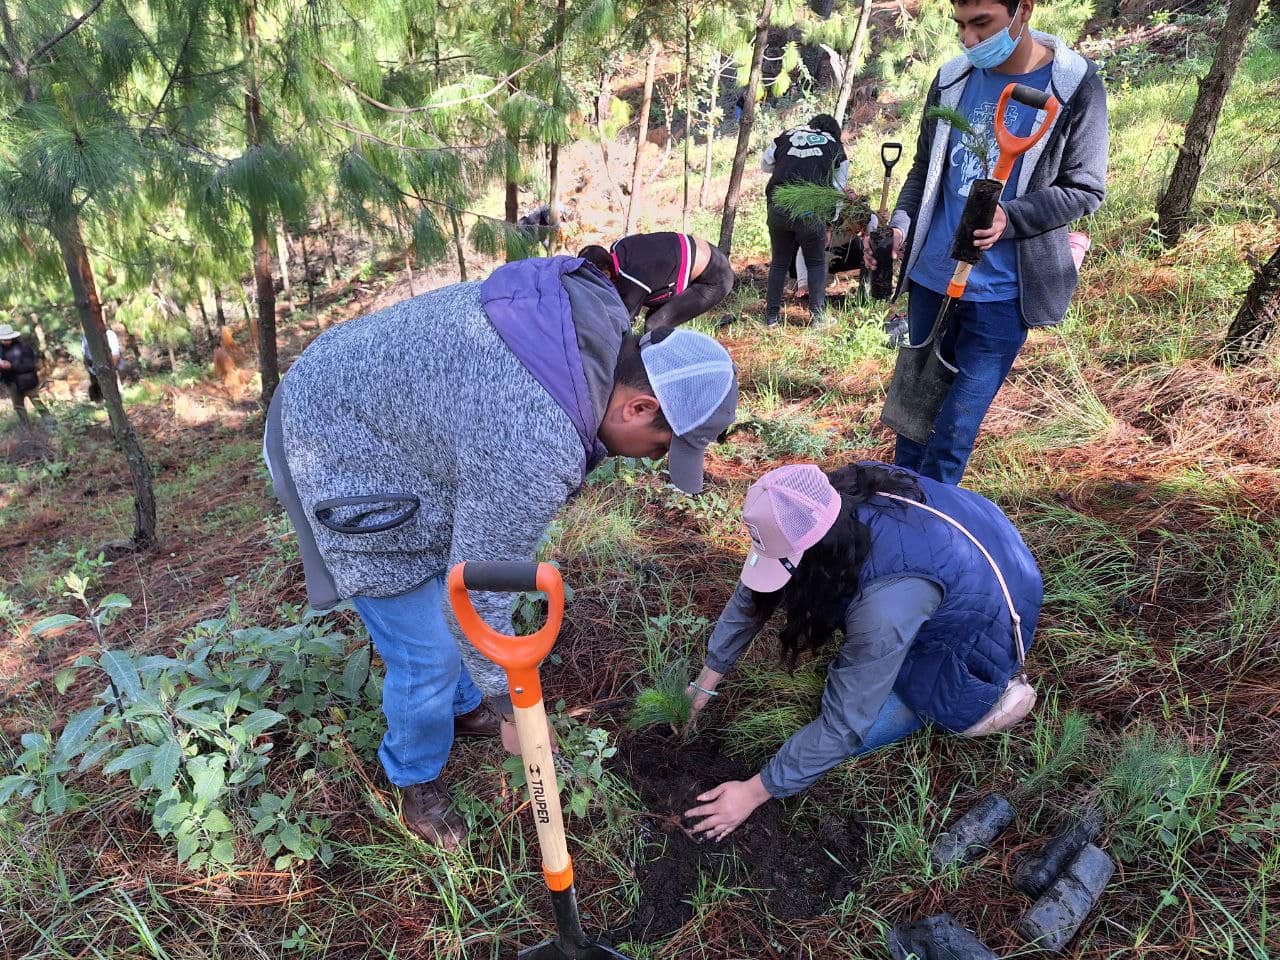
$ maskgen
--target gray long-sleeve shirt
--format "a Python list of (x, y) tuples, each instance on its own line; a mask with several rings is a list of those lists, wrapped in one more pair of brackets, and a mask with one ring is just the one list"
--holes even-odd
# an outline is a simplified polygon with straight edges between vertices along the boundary
[[(792, 735), (761, 771), (763, 785), (774, 798), (781, 798), (802, 791), (858, 749), (890, 694), (914, 636), (942, 602), (942, 591), (936, 583), (919, 577), (887, 577), (873, 581), (850, 603), (845, 615), (845, 639), (837, 656), (830, 664), (819, 717)], [(749, 590), (739, 583), (715, 626), (709, 644), (706, 665), (717, 673), (728, 674), (764, 625)]]

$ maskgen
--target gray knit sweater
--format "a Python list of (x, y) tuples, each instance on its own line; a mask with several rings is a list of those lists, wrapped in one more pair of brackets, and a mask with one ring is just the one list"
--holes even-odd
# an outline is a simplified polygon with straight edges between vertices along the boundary
[[(312, 537), (339, 595), (393, 596), (412, 589), (461, 560), (531, 560), (545, 528), (581, 483), (586, 453), (571, 420), (500, 339), (481, 306), (479, 282), (441, 288), (325, 331), (294, 363), (281, 385), (281, 433), (289, 470)], [(381, 532), (341, 533), (316, 520), (316, 507), (336, 498), (416, 495), (421, 506), (407, 522)], [(506, 692), (505, 674), (462, 639), (447, 603), (445, 612), (475, 683), (488, 695)], [(404, 513), (402, 501), (335, 507), (326, 517), (334, 525), (374, 526)], [(480, 593), (473, 596), (478, 612), (496, 629), (509, 633), (513, 595)], [(612, 374), (618, 339), (600, 336), (615, 351), (596, 366)]]

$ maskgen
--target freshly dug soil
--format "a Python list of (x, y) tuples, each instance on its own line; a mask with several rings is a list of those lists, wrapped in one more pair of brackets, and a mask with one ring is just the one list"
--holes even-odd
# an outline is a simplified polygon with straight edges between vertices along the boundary
[(892, 296), (894, 267), (892, 254), (893, 248), (893, 229), (888, 226), (880, 226), (872, 233), (871, 240), (872, 252), (876, 262), (876, 267), (871, 274), (871, 296), (878, 300), (888, 300)]
[(647, 834), (646, 861), (635, 868), (641, 888), (640, 904), (623, 938), (638, 941), (666, 936), (684, 925), (694, 914), (689, 902), (698, 889), (700, 875), (706, 873), (709, 882), (719, 877), (724, 885), (756, 888), (768, 912), (778, 919), (792, 920), (819, 916), (847, 896), (861, 870), (864, 853), (861, 824), (826, 817), (815, 826), (793, 822), (782, 802), (768, 801), (724, 841), (695, 841), (684, 830), (683, 812), (699, 804), (695, 797), (722, 782), (748, 779), (757, 772), (723, 753), (719, 742), (704, 735), (688, 743), (650, 731), (622, 740), (617, 758), (654, 818), (641, 820), (640, 829)]

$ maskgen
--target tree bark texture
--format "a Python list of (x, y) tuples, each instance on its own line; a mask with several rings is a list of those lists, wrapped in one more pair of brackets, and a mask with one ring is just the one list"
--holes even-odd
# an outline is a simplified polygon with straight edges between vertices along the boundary
[(157, 525), (156, 507), (151, 469), (124, 409), (107, 339), (102, 307), (78, 220), (73, 220), (56, 233), (72, 290), (77, 310), (109, 419), (114, 440), (124, 455), (130, 472), (134, 493), (134, 543), (139, 549), (155, 545)]
[(721, 67), (722, 61), (720, 51), (713, 52), (709, 77), (709, 89), (707, 115), (704, 131), (704, 155), (702, 177), (699, 192), (699, 207), (705, 207), (712, 172), (714, 139), (716, 130), (715, 113), (718, 105)]
[(634, 230), (639, 210), (639, 195), (641, 191), (641, 163), (643, 151), (647, 140), (649, 116), (651, 106), (655, 72), (659, 46), (656, 41), (650, 41), (640, 113), (630, 191), (625, 222), (624, 234), (630, 235)]
[(1191, 205), (1212, 144), (1221, 111), (1256, 17), (1260, 0), (1232, 0), (1224, 22), (1212, 64), (1207, 75), (1198, 82), (1199, 93), (1185, 132), (1185, 137), (1167, 187), (1157, 206), (1157, 229), (1164, 247), (1176, 246), (1190, 221)]
[(872, 9), (873, 0), (862, 0), (862, 7), (859, 21), (851, 49), (846, 62), (834, 118), (843, 127), (846, 113), (863, 48), (869, 31), (869, 22)]
[[(249, 211), (252, 238), (253, 264), (258, 317), (257, 337), (261, 390), (260, 404), (265, 412), (279, 381), (276, 329), (275, 296), (270, 245), (271, 232), (266, 209), (260, 204), (252, 204)], [(259, 147), (262, 141), (262, 113), (257, 70), (257, 52), (258, 44), (254, 6), (252, 2), (245, 13), (245, 36), (252, 60), (249, 89), (245, 92), (247, 148), (252, 149)]]
[(1229, 328), (1218, 356), (1219, 364), (1242, 364), (1251, 362), (1262, 355), (1274, 336), (1280, 321), (1280, 246), (1269, 260), (1259, 268)]
[(761, 12), (757, 24), (752, 59), (732, 169), (723, 209), (721, 231), (718, 246), (727, 256), (731, 253), (733, 231), (743, 174), (755, 117), (756, 105), (756, 90), (759, 85), (773, 4), (773, 0), (763, 0)]

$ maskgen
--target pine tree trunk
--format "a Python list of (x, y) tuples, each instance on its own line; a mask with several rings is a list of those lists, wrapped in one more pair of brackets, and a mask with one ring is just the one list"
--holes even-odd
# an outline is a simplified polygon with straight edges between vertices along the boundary
[(611, 87), (611, 75), (602, 65), (599, 87), (599, 93), (596, 99), (596, 127), (603, 168), (609, 189), (611, 204), (621, 210), (623, 202), (619, 188), (613, 177), (610, 162), (605, 126), (605, 116), (612, 102)]
[[(299, 236), (304, 267), (304, 274), (307, 291), (307, 305), (309, 314), (314, 312), (314, 281), (312, 275), (310, 260), (306, 237), (306, 230)], [(308, 213), (308, 221), (310, 216)]]
[(692, 114), (690, 74), (691, 62), (691, 15), (689, 0), (685, 0), (685, 15), (683, 85), (685, 113), (683, 136), (682, 191), (682, 232), (688, 233), (690, 169), (690, 143), (692, 135)]
[(339, 263), (336, 251), (336, 238), (329, 207), (326, 201), (323, 206), (326, 234), (326, 238), (328, 245), (328, 254), (329, 266), (326, 270), (326, 284), (330, 285), (338, 281)]
[[(259, 367), (261, 378), (261, 407), (266, 410), (279, 381), (276, 329), (275, 295), (270, 246), (270, 227), (265, 206), (257, 203), (250, 205), (249, 213), (252, 237), (253, 264), (258, 317), (257, 336)], [(250, 2), (245, 15), (245, 34), (251, 57), (250, 85), (245, 94), (247, 147), (252, 150), (260, 146), (262, 137), (261, 103), (258, 82), (257, 59), (258, 44), (254, 3)]]
[(284, 295), (289, 304), (293, 304), (292, 289), (289, 270), (289, 250), (287, 238), (283, 224), (277, 224), (276, 235), (277, 259), (279, 263)]
[(210, 350), (215, 346), (214, 334), (210, 322), (203, 297), (203, 292), (198, 281), (196, 284), (197, 302), (203, 331)]
[(1198, 84), (1199, 91), (1169, 183), (1157, 206), (1157, 230), (1165, 247), (1176, 245), (1190, 221), (1189, 211), (1212, 144), (1221, 110), (1244, 50), (1259, 7), (1260, 0), (1233, 0), (1221, 27), (1221, 34), (1209, 72)]
[(467, 282), (467, 273), (460, 219), (456, 211), (450, 206), (449, 213), (456, 250), (461, 282)]
[(639, 211), (638, 202), (641, 189), (641, 163), (643, 151), (647, 140), (649, 114), (651, 106), (655, 72), (659, 46), (656, 41), (651, 40), (649, 46), (636, 146), (624, 231), (628, 235), (634, 231), (637, 215)]
[[(558, 202), (559, 180), (559, 143), (554, 141), (549, 144), (548, 168), (549, 186), (549, 253), (554, 252), (559, 240), (559, 217)], [(566, 0), (557, 0), (556, 11), (556, 22), (554, 38), (557, 48), (555, 77), (557, 93), (561, 81), (562, 73), (562, 57), (559, 51), (559, 45), (563, 42)], [(555, 96), (553, 92), (553, 105)]]
[(862, 7), (858, 25), (850, 52), (846, 62), (834, 118), (843, 127), (848, 106), (859, 62), (869, 29), (869, 21), (872, 10), (872, 0), (862, 0)]
[(1280, 321), (1280, 246), (1269, 260), (1259, 268), (1229, 328), (1217, 359), (1219, 364), (1246, 364), (1256, 359), (1263, 353), (1274, 336)]
[(57, 236), (81, 323), (111, 426), (113, 437), (126, 458), (134, 488), (134, 546), (144, 549), (155, 544), (157, 526), (155, 498), (151, 470), (124, 409), (107, 340), (102, 308), (87, 251), (83, 242), (78, 220), (72, 220)]
[(742, 180), (756, 109), (756, 91), (760, 81), (773, 0), (763, 0), (761, 12), (757, 23), (752, 60), (731, 174), (723, 210), (721, 231), (718, 246), (727, 256), (731, 252), (733, 231)]
[(718, 104), (720, 80), (720, 72), (722, 68), (722, 57), (718, 50), (713, 53), (709, 82), (709, 101), (704, 134), (705, 138), (704, 157), (702, 177), (699, 193), (699, 207), (705, 207), (712, 172), (713, 158), (713, 149), (716, 129), (715, 114)]
[(222, 328), (226, 326), (226, 317), (224, 309), (223, 297), (220, 288), (215, 284), (213, 288), (214, 292), (215, 314), (217, 325), (217, 334), (218, 338), (217, 342), (221, 343), (221, 336)]

